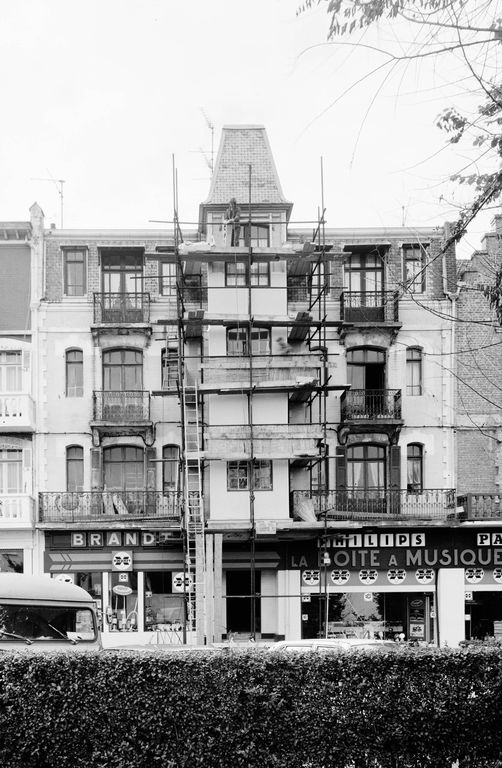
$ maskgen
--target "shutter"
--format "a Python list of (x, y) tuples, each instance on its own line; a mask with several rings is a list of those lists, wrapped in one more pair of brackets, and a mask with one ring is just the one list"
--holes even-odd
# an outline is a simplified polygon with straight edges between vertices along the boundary
[(91, 491), (101, 491), (103, 483), (102, 472), (102, 452), (101, 448), (90, 448), (91, 456)]
[(391, 490), (400, 490), (401, 486), (401, 450), (400, 446), (392, 445), (389, 452), (390, 465), (389, 480), (390, 480), (389, 485)]
[(152, 447), (148, 447), (146, 450), (146, 491), (156, 491), (156, 465), (155, 461), (156, 457), (156, 450)]
[(336, 452), (335, 461), (336, 483), (336, 487), (337, 491), (341, 491), (346, 490), (347, 479), (346, 462), (346, 449), (341, 447), (337, 447)]

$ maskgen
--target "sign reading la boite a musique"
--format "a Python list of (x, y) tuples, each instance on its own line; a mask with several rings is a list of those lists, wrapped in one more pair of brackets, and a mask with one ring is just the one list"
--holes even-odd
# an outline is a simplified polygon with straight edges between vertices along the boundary
[(334, 533), (316, 541), (315, 547), (308, 547), (299, 542), (291, 545), (289, 568), (310, 568), (322, 565), (322, 557), (327, 556), (331, 565), (337, 568), (357, 569), (364, 568), (384, 569), (397, 567), (409, 569), (418, 568), (478, 567), (502, 566), (502, 531), (474, 531), (444, 529), (437, 531), (421, 531), (417, 532), (395, 531), (348, 533)]

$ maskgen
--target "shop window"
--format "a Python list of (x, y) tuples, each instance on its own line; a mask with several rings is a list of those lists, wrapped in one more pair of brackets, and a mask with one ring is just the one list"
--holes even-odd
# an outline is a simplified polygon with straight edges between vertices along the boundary
[(8, 550), (0, 549), (0, 572), (8, 572), (23, 573), (23, 549), (15, 550)]
[(407, 244), (403, 246), (403, 275), (405, 287), (408, 292), (415, 294), (424, 292), (426, 287), (425, 281), (427, 252), (424, 246), (417, 244)]
[[(105, 611), (104, 617), (111, 631), (138, 631), (138, 576), (137, 572), (111, 572), (111, 588), (108, 594), (108, 602)], [(124, 594), (124, 587), (128, 588), (128, 594)]]
[(407, 490), (411, 493), (419, 493), (423, 491), (423, 447), (421, 444), (413, 443), (407, 445)]
[(68, 492), (82, 492), (84, 483), (84, 463), (83, 448), (80, 446), (68, 446), (66, 449), (66, 484)]
[(422, 395), (422, 350), (417, 347), (409, 347), (406, 351), (406, 394), (410, 396), (418, 396)]
[(270, 284), (270, 266), (268, 262), (258, 262), (254, 263), (250, 266), (245, 262), (226, 262), (225, 267), (225, 284), (228, 288), (232, 286), (239, 287), (253, 286), (262, 287), (268, 287)]
[(66, 397), (83, 397), (83, 352), (79, 349), (66, 350)]
[(0, 392), (6, 393), (22, 391), (22, 351), (2, 351), (0, 354)]
[(175, 298), (176, 296), (176, 264), (171, 262), (160, 262), (159, 267), (160, 294), (164, 296)]
[(177, 491), (179, 486), (179, 446), (174, 444), (170, 445), (164, 445), (162, 454), (163, 462), (163, 493), (165, 494)]
[(64, 288), (64, 294), (68, 296), (82, 296), (86, 294), (86, 260), (87, 254), (85, 249), (63, 249), (63, 256)]
[(230, 356), (265, 355), (270, 353), (270, 329), (266, 328), (229, 328), (227, 331), (227, 355)]
[(182, 634), (185, 617), (185, 597), (183, 593), (175, 592), (173, 586), (172, 572), (154, 571), (145, 573), (144, 577), (145, 583), (145, 630), (154, 630), (169, 631), (173, 633), (178, 642), (182, 642)]
[[(250, 462), (246, 461), (231, 461), (227, 463), (227, 490), (249, 490), (251, 481), (251, 469)], [(267, 460), (259, 460), (254, 462), (254, 490), (262, 490), (267, 491), (273, 489), (272, 478), (272, 462)]]
[(106, 391), (141, 391), (143, 384), (143, 356), (141, 351), (130, 349), (103, 350), (103, 389)]

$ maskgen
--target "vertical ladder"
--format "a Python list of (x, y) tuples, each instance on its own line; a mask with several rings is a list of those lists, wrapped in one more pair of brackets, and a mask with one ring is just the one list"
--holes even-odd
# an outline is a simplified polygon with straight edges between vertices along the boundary
[(197, 644), (203, 644), (205, 635), (205, 550), (201, 460), (201, 429), (197, 383), (189, 387), (185, 375), (183, 383), (183, 399), (184, 459), (184, 494), (186, 549), (187, 603), (187, 631), (195, 632)]

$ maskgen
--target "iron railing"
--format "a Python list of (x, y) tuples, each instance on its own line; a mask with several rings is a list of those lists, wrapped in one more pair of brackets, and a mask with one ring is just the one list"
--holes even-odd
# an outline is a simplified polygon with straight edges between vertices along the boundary
[(151, 518), (167, 520), (179, 524), (182, 518), (183, 494), (177, 491), (129, 491), (93, 491), (71, 492), (39, 492), (39, 522), (75, 522), (115, 520), (121, 517)]
[(341, 319), (346, 322), (398, 322), (399, 316), (399, 295), (397, 291), (390, 291), (379, 290), (375, 291), (358, 292), (346, 291), (342, 293), (340, 299)]
[(94, 391), (94, 420), (110, 423), (129, 423), (150, 421), (150, 393), (147, 391)]
[(343, 392), (341, 399), (341, 421), (364, 420), (399, 420), (402, 418), (401, 403), (401, 390), (376, 390), (353, 389)]
[(94, 323), (115, 324), (148, 323), (150, 318), (150, 293), (94, 293)]
[(496, 519), (500, 520), (502, 517), (502, 494), (480, 493), (466, 493), (468, 494), (459, 495), (457, 500), (458, 510), (458, 516), (462, 519)]
[(331, 491), (311, 491), (299, 490), (291, 492), (291, 511), (294, 519), (307, 521), (341, 520), (386, 518), (394, 516), (410, 519), (445, 519), (453, 516), (456, 508), (455, 491), (451, 489), (425, 489), (414, 492), (404, 489), (389, 490), (376, 488), (362, 490), (354, 489)]

